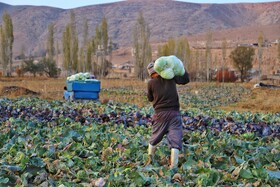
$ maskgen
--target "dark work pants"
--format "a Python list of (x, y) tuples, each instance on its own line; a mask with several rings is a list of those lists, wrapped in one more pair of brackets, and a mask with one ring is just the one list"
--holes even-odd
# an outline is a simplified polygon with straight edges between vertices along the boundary
[(165, 135), (167, 136), (168, 144), (169, 144), (169, 148), (175, 148), (181, 150), (182, 148), (182, 139), (183, 135), (182, 128), (182, 119), (180, 113), (176, 111), (163, 111), (153, 115), (152, 126), (152, 135), (149, 141), (150, 144), (154, 146), (161, 142), (161, 141)]

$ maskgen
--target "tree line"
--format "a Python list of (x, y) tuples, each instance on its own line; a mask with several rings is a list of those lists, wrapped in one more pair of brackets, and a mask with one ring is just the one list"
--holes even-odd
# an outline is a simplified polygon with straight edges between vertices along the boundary
[[(50, 77), (56, 77), (60, 75), (61, 69), (57, 67), (58, 58), (58, 54), (62, 53), (63, 59), (63, 67), (65, 72), (69, 75), (79, 72), (90, 72), (95, 75), (102, 78), (107, 76), (112, 66), (112, 59), (113, 43), (108, 34), (108, 26), (106, 18), (104, 16), (100, 24), (95, 27), (95, 36), (89, 36), (88, 31), (89, 27), (87, 18), (84, 18), (83, 23), (82, 42), (79, 42), (76, 26), (76, 21), (75, 14), (72, 10), (70, 13), (70, 21), (65, 27), (63, 31), (61, 44), (62, 50), (59, 49), (59, 41), (57, 41), (55, 48), (54, 33), (54, 22), (48, 26), (48, 35), (46, 45), (46, 53), (36, 64), (32, 56), (25, 56), (24, 52), (20, 55), (24, 60), (24, 66), (21, 68), (23, 72), (28, 72), (36, 76), (36, 74), (44, 74)], [(175, 38), (169, 38), (165, 44), (158, 46), (157, 53), (157, 57), (163, 56), (174, 55), (183, 61), (193, 81), (210, 81), (213, 76), (213, 61), (217, 61), (216, 55), (213, 60), (212, 47), (212, 32), (209, 31), (206, 37), (205, 50), (192, 49), (186, 36)], [(154, 60), (152, 56), (152, 48), (150, 42), (150, 31), (149, 24), (145, 21), (143, 13), (140, 12), (136, 21), (132, 34), (132, 44), (134, 61), (135, 75), (138, 79), (143, 80), (148, 77), (146, 69), (148, 63)], [(255, 50), (251, 47), (238, 46), (227, 55), (227, 40), (224, 38), (221, 45), (222, 57), (220, 68), (223, 73), (222, 81), (224, 82), (224, 72), (226, 68), (226, 62), (227, 56), (231, 59), (233, 65), (240, 73), (240, 77), (242, 82), (247, 78), (249, 69), (252, 69), (252, 65), (255, 54)], [(13, 69), (13, 51), (12, 51), (14, 39), (13, 32), (13, 26), (11, 17), (6, 11), (3, 15), (3, 21), (0, 27), (0, 62), (4, 75), (11, 76)], [(261, 33), (258, 38), (258, 47), (257, 56), (259, 64), (259, 80), (261, 76), (261, 69), (264, 38)], [(278, 53), (277, 57), (280, 63), (280, 45), (278, 42)]]
[[(216, 74), (215, 69), (213, 66), (213, 61), (218, 61), (216, 55), (213, 60), (212, 45), (213, 40), (211, 31), (209, 31), (206, 36), (205, 50), (191, 49), (188, 40), (186, 36), (182, 36), (178, 38), (169, 38), (165, 44), (158, 46), (157, 53), (157, 58), (164, 56), (174, 55), (181, 59), (190, 76), (193, 81), (211, 81)], [(148, 77), (145, 68), (150, 62), (155, 60), (152, 56), (151, 46), (149, 41), (150, 33), (150, 29), (141, 12), (140, 11), (133, 34), (133, 53), (135, 60), (135, 69), (136, 77), (142, 80)], [(255, 55), (255, 49), (250, 46), (238, 46), (228, 54), (227, 53), (228, 45), (227, 40), (223, 38), (221, 46), (222, 55), (220, 67), (222, 74), (222, 82), (225, 82), (225, 75), (226, 71), (229, 67), (226, 66), (226, 57), (228, 56), (232, 64), (239, 72), (241, 82), (243, 82), (249, 77), (249, 70), (251, 70), (253, 66), (253, 62)], [(262, 64), (264, 40), (262, 33), (260, 33), (258, 39), (258, 44), (257, 57), (259, 65), (258, 67), (259, 77), (259, 81), (261, 80), (262, 70), (261, 66)], [(280, 64), (280, 38), (279, 40), (277, 50), (277, 58)]]
[(91, 72), (95, 75), (102, 77), (105, 77), (109, 72), (110, 67), (111, 69), (112, 42), (108, 35), (108, 27), (106, 18), (103, 16), (100, 26), (97, 26), (95, 30), (95, 36), (89, 37), (88, 34), (88, 20), (84, 17), (83, 26), (83, 40), (80, 48), (77, 34), (75, 20), (75, 15), (73, 11), (71, 11), (70, 16), (70, 23), (66, 25), (66, 27), (63, 33), (62, 45), (63, 47), (63, 63), (64, 69), (66, 69), (69, 75), (78, 72)]
[[(96, 26), (95, 32), (95, 36), (89, 37), (88, 34), (88, 20), (84, 17), (83, 30), (83, 41), (79, 42), (76, 26), (75, 14), (72, 10), (70, 13), (70, 23), (67, 24), (62, 34), (62, 41), (61, 41), (63, 61), (63, 67), (69, 76), (70, 75), (79, 72), (90, 72), (95, 75), (101, 77), (105, 77), (109, 72), (109, 70), (112, 66), (111, 61), (112, 57), (111, 57), (113, 49), (111, 40), (108, 36), (108, 27), (106, 18), (104, 16), (100, 25)], [(57, 65), (58, 59), (58, 54), (60, 54), (58, 41), (55, 48), (54, 33), (54, 23), (51, 23), (48, 27), (48, 35), (46, 43), (46, 51), (40, 60), (37, 63), (32, 55), (26, 56), (23, 49), (20, 58), (23, 59), (23, 65), (20, 71), (17, 71), (18, 74), (28, 72), (35, 76), (38, 74), (42, 75), (46, 75), (50, 77), (59, 77), (61, 70)], [(13, 70), (12, 50), (13, 46), (13, 27), (12, 20), (9, 14), (5, 12), (3, 16), (3, 24), (0, 28), (0, 46), (1, 44), (0, 64), (3, 70), (3, 74), (10, 77)]]

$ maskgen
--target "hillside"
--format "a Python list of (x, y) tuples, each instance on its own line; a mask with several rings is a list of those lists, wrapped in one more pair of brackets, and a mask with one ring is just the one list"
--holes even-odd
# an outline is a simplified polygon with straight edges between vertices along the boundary
[(263, 32), (266, 39), (273, 41), (279, 37), (280, 23), (280, 2), (263, 3), (233, 4), (200, 4), (166, 0), (130, 0), (119, 2), (81, 7), (73, 9), (63, 9), (51, 7), (39, 6), (13, 6), (0, 3), (0, 15), (7, 11), (12, 17), (14, 28), (14, 56), (18, 55), (23, 48), (26, 54), (34, 54), (39, 53), (45, 49), (45, 43), (48, 30), (48, 26), (51, 22), (55, 24), (55, 40), (60, 42), (65, 25), (70, 22), (70, 11), (73, 10), (76, 16), (76, 22), (80, 41), (82, 41), (82, 25), (84, 18), (88, 19), (89, 27), (89, 36), (94, 36), (95, 28), (100, 23), (103, 16), (107, 18), (109, 35), (114, 43), (118, 44), (120, 48), (131, 46), (132, 31), (140, 11), (142, 11), (145, 19), (151, 30), (151, 37), (150, 41), (154, 43), (163, 42), (170, 38), (185, 35), (196, 40), (204, 40), (203, 34), (210, 30), (216, 33), (226, 30), (221, 34), (217, 35), (217, 39), (221, 39), (222, 35), (233, 40), (242, 42), (244, 40), (255, 40), (259, 32)]

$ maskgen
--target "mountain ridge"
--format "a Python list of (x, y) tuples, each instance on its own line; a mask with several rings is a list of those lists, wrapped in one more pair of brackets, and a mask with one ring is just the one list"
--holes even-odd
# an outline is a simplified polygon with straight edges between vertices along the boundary
[(276, 24), (276, 30), (274, 34), (268, 34), (264, 33), (268, 40), (275, 40), (279, 35), (279, 30), (277, 34), (277, 24), (280, 30), (280, 2), (258, 3), (243, 3), (221, 4), (202, 4), (168, 0), (130, 0), (111, 3), (85, 6), (72, 9), (64, 9), (46, 6), (32, 6), (26, 5), (16, 6), (0, 3), (0, 15), (2, 16), (5, 11), (11, 15), (13, 21), (14, 31), (14, 55), (18, 55), (24, 47), (27, 54), (39, 53), (45, 50), (48, 27), (49, 23), (54, 23), (55, 27), (55, 31), (54, 35), (55, 41), (61, 42), (62, 34), (66, 26), (70, 21), (70, 11), (74, 11), (76, 18), (77, 32), (79, 35), (79, 40), (82, 41), (82, 25), (84, 18), (88, 18), (89, 28), (89, 36), (93, 36), (95, 32), (95, 27), (100, 24), (103, 16), (106, 17), (108, 25), (108, 33), (110, 38), (121, 47), (132, 46), (132, 31), (140, 11), (142, 12), (146, 22), (149, 26), (151, 31), (151, 36), (150, 41), (155, 43), (167, 41), (171, 37), (178, 37), (184, 35), (188, 37), (207, 32), (241, 28), (250, 26), (260, 29), (255, 32), (263, 32), (261, 27), (268, 27), (271, 25), (274, 30)]

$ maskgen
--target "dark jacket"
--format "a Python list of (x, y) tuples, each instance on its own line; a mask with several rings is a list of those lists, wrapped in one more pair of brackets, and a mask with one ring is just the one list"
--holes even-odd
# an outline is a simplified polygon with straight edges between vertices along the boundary
[(148, 81), (148, 91), (147, 95), (149, 102), (153, 102), (153, 106), (155, 110), (155, 113), (158, 113), (162, 111), (170, 111), (168, 110), (175, 111), (179, 111), (180, 107), (178, 94), (177, 90), (176, 85), (177, 84), (183, 85), (189, 83), (189, 76), (187, 72), (186, 70), (184, 76), (176, 76), (172, 79), (163, 79), (163, 78), (159, 76)]

